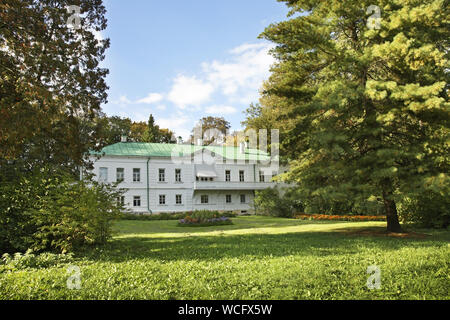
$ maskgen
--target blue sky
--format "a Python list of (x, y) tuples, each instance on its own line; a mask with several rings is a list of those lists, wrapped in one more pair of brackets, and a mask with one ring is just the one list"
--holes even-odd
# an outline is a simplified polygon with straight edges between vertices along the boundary
[(108, 102), (102, 109), (109, 115), (117, 115), (130, 118), (135, 121), (147, 121), (150, 112), (154, 115), (158, 124), (162, 127), (174, 130), (176, 134), (187, 138), (193, 126), (203, 116), (224, 116), (232, 125), (232, 131), (241, 129), (240, 123), (244, 118), (243, 112), (251, 102), (257, 102), (259, 89), (263, 80), (267, 79), (273, 59), (267, 52), (272, 44), (256, 38), (270, 23), (284, 20), (288, 11), (284, 4), (273, 0), (179, 0), (167, 1), (145, 0), (106, 0), (108, 27), (101, 36), (111, 38), (111, 46), (107, 53), (104, 64), (110, 71), (107, 81), (110, 87)]

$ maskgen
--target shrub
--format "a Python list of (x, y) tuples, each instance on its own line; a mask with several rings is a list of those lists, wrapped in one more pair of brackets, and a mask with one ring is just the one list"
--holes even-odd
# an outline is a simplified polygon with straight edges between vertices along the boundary
[(427, 228), (447, 228), (450, 224), (450, 198), (442, 195), (439, 193), (431, 191), (424, 191), (423, 193), (413, 196), (403, 198), (398, 207), (399, 218), (403, 222), (411, 222)]
[[(163, 220), (179, 220), (186, 217), (187, 215), (191, 216), (195, 213), (191, 211), (191, 212), (164, 213), (152, 214), (143, 214), (127, 213), (123, 213), (121, 216), (122, 219), (127, 220), (140, 220), (144, 221)], [(234, 217), (237, 215), (232, 212), (224, 211), (226, 212), (211, 211), (207, 211), (214, 215), (218, 215), (226, 217)]]
[(121, 193), (112, 186), (90, 182), (75, 181), (65, 173), (52, 171), (46, 167), (23, 175), (16, 181), (4, 183), (0, 186), (0, 250), (4, 252), (25, 251), (30, 248), (34, 251), (53, 250), (65, 253), (87, 244), (102, 244), (112, 235), (112, 220), (120, 216), (121, 207), (117, 203), (116, 199)]
[(149, 214), (145, 214), (127, 213), (123, 213), (120, 217), (124, 220), (137, 220), (144, 221), (165, 220), (178, 220), (184, 217), (186, 213), (171, 213)]
[(24, 254), (20, 253), (16, 253), (12, 255), (7, 253), (3, 254), (0, 261), (0, 265), (2, 265), (8, 270), (20, 270), (30, 268), (47, 268), (52, 266), (56, 266), (69, 263), (73, 261), (73, 253), (65, 254), (57, 254), (48, 252), (42, 253), (37, 255), (32, 253), (31, 250), (27, 250)]
[(180, 219), (178, 225), (181, 226), (207, 226), (220, 225), (224, 225), (233, 224), (230, 218), (217, 211), (197, 210), (187, 215), (182, 219)]
[(257, 213), (265, 215), (275, 216), (280, 217), (293, 217), (293, 214), (297, 211), (301, 211), (303, 208), (302, 204), (295, 195), (295, 189), (290, 189), (284, 190), (284, 195), (276, 188), (270, 188), (255, 192), (256, 193), (254, 202)]

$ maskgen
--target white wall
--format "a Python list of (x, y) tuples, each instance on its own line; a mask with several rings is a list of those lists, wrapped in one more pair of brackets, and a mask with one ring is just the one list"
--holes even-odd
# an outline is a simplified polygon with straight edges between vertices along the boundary
[[(163, 212), (177, 212), (201, 209), (214, 210), (245, 210), (253, 210), (253, 190), (194, 190), (195, 176), (195, 169), (194, 164), (188, 163), (177, 164), (172, 162), (170, 158), (151, 158), (149, 162), (149, 196), (150, 208), (154, 213)], [(128, 157), (106, 156), (99, 159), (91, 158), (94, 162), (93, 172), (98, 178), (100, 167), (108, 167), (108, 183), (116, 183), (116, 168), (124, 168), (124, 181), (119, 184), (120, 188), (128, 189), (124, 195), (126, 206), (134, 212), (148, 213), (147, 202), (147, 157)], [(231, 170), (231, 182), (239, 182), (239, 171), (243, 169), (246, 183), (259, 183), (259, 165), (247, 164), (231, 164), (227, 163), (215, 165), (218, 176), (215, 181), (225, 181), (225, 170)], [(133, 168), (140, 168), (140, 182), (133, 182)], [(201, 194), (209, 194), (209, 204), (200, 204)], [(133, 206), (133, 196), (141, 196), (141, 204), (138, 208)], [(175, 169), (181, 169), (182, 182), (175, 182)], [(165, 168), (165, 182), (159, 182), (159, 168)], [(160, 205), (158, 197), (162, 194), (166, 195), (166, 205)], [(178, 193), (182, 195), (182, 204), (177, 206), (175, 197)], [(232, 204), (227, 204), (225, 200), (225, 194), (232, 194)], [(246, 203), (240, 203), (240, 194), (246, 194)], [(266, 182), (270, 181), (270, 177), (266, 177)], [(215, 186), (213, 181), (210, 185)]]

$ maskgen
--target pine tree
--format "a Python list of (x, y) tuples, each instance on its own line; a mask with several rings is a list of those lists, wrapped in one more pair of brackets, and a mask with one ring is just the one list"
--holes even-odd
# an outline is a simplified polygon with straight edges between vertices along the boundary
[(158, 143), (160, 139), (160, 130), (159, 126), (155, 124), (155, 120), (152, 114), (150, 114), (148, 122), (148, 130), (147, 135), (146, 142), (154, 143)]
[[(261, 36), (277, 44), (272, 53), (278, 60), (263, 95), (277, 98), (278, 106), (288, 110), (295, 124), (283, 141), (283, 151), (291, 160), (291, 169), (285, 178), (296, 182), (312, 195), (342, 200), (351, 195), (379, 199), (383, 202), (387, 219), (387, 231), (401, 232), (397, 211), (396, 201), (404, 195), (428, 188), (434, 188), (442, 193), (449, 191), (449, 124), (450, 118), (448, 97), (449, 83), (449, 1), (439, 0), (353, 0), (349, 1), (335, 0), (283, 0), (291, 10), (292, 19), (268, 26)], [(283, 119), (279, 119), (278, 126), (283, 126)]]

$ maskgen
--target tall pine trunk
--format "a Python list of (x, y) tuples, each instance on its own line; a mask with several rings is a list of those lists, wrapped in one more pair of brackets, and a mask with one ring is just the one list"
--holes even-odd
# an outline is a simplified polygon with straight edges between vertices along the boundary
[(383, 199), (386, 217), (387, 225), (387, 232), (401, 233), (402, 231), (399, 221), (397, 211), (396, 204), (393, 198), (393, 190), (391, 181), (388, 179), (383, 186)]

